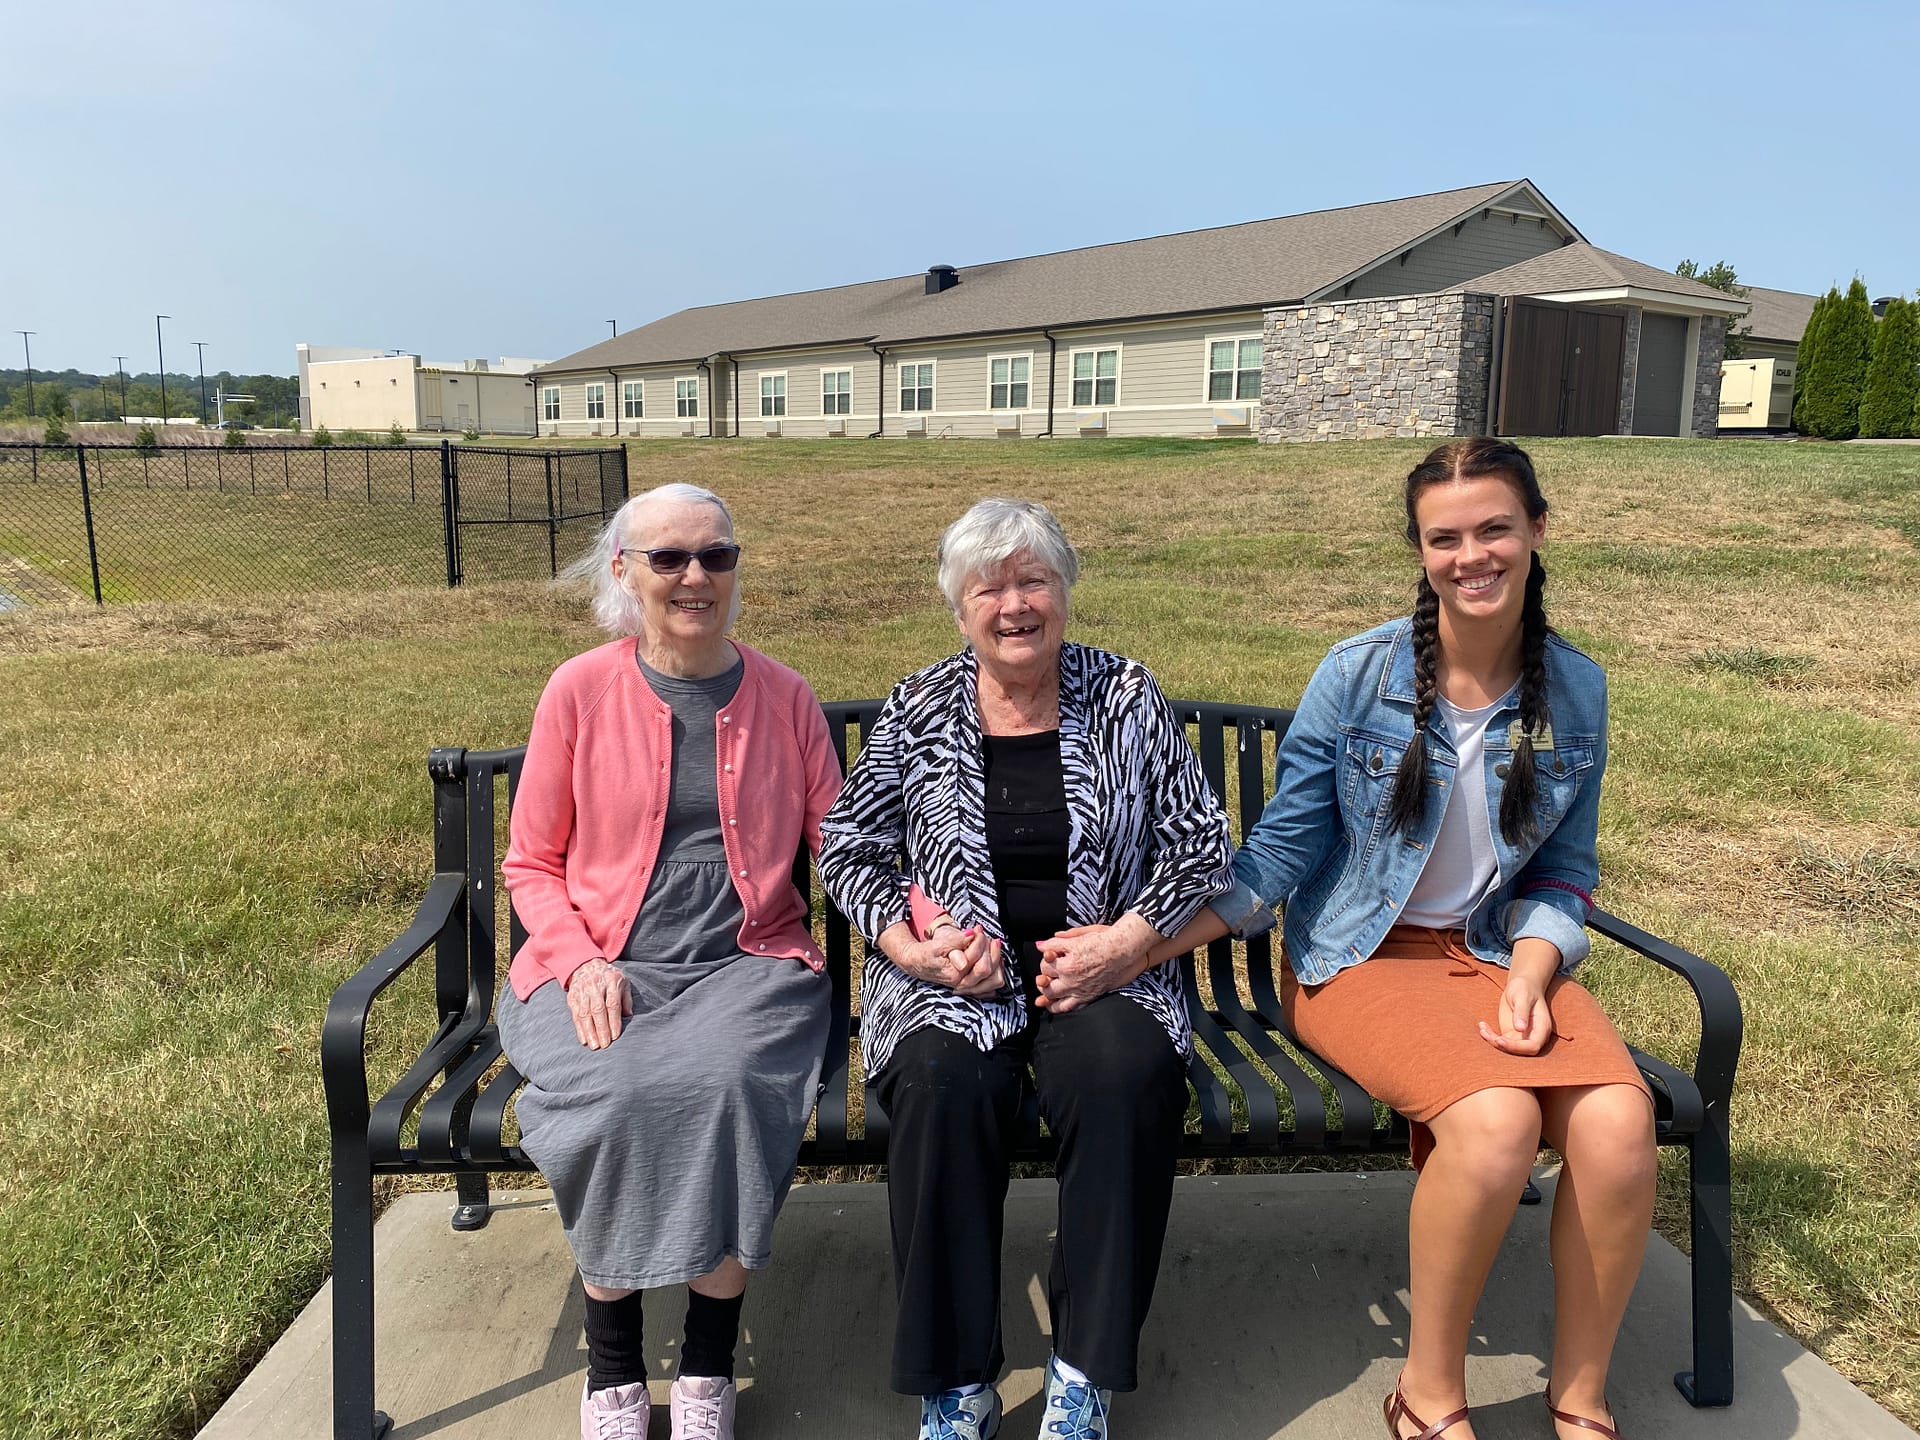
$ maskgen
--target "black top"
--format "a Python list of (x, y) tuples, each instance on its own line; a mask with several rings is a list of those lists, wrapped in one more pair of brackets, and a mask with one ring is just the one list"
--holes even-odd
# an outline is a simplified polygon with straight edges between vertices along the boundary
[(983, 735), (986, 783), (984, 828), (994, 876), (1000, 918), (1013, 948), (1030, 1002), (1034, 996), (1040, 960), (1037, 942), (1063, 929), (1067, 924), (1069, 824), (1058, 729), (1040, 733), (1014, 736)]

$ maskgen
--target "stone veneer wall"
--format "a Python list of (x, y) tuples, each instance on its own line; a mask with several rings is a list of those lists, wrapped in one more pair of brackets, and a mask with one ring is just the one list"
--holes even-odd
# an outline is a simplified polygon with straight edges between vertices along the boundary
[(1727, 322), (1722, 316), (1702, 316), (1699, 325), (1698, 361), (1695, 379), (1691, 434), (1696, 438), (1717, 438), (1722, 361), (1724, 357)]
[(1485, 428), (1495, 300), (1491, 295), (1457, 293), (1337, 302), (1271, 309), (1265, 313), (1263, 371), (1259, 434), (1261, 442), (1480, 434)]
[(1637, 305), (1625, 310), (1620, 397), (1616, 433), (1623, 436), (1632, 435), (1637, 386), (1637, 376), (1643, 312)]

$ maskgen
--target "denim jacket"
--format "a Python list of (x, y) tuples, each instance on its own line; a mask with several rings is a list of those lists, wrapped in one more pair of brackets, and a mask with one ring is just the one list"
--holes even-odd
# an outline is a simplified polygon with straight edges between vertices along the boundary
[[(1402, 618), (1341, 642), (1331, 650), (1308, 684), (1279, 751), (1274, 795), (1233, 861), (1236, 889), (1212, 904), (1239, 936), (1271, 928), (1271, 906), (1285, 901), (1284, 934), (1290, 960), (1301, 982), (1315, 985), (1368, 958), (1395, 922), (1414, 887), (1443, 818), (1444, 804), (1429, 803), (1422, 824), (1406, 832), (1389, 831), (1387, 815), (1396, 770), (1413, 734), (1415, 687), (1411, 620)], [(1600, 784), (1606, 760), (1606, 688), (1600, 665), (1556, 636), (1545, 644), (1552, 743), (1535, 739), (1539, 842), (1515, 847), (1501, 835), (1498, 814), (1518, 717), (1517, 688), (1503, 697), (1486, 730), (1485, 785), (1497, 870), (1496, 887), (1469, 913), (1466, 944), (1478, 958), (1505, 966), (1519, 938), (1542, 937), (1560, 950), (1562, 973), (1570, 972), (1591, 949), (1585, 927), (1598, 874), (1596, 844)], [(1439, 715), (1427, 727), (1428, 775), (1436, 803), (1452, 784), (1458, 759)]]

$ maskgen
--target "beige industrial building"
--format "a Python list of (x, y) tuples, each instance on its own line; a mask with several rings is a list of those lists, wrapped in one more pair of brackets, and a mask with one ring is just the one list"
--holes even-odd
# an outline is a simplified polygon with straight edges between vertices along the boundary
[(1269, 440), (1478, 433), (1712, 435), (1726, 320), (1747, 308), (1723, 293), (1593, 246), (1529, 180), (1520, 180), (973, 266), (934, 265), (923, 274), (680, 311), (542, 367), (533, 376), (539, 433), (566, 436), (1037, 437), (1155, 435), (1253, 435)]
[(536, 433), (534, 394), (529, 373), (543, 362), (528, 358), (476, 359), (453, 363), (423, 363), (419, 356), (344, 347), (316, 347), (303, 344), (297, 347), (302, 427), (384, 432), (397, 425), (402, 431), (530, 435)]

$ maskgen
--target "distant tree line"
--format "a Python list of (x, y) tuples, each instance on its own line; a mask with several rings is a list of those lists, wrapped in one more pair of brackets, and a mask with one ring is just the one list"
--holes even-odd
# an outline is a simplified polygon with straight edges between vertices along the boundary
[[(120, 374), (97, 375), (71, 370), (53, 372), (33, 371), (30, 413), (26, 370), (0, 368), (0, 422), (59, 420), (68, 423), (118, 420), (124, 415), (156, 417), (161, 415), (160, 375), (156, 372), (129, 373), (126, 377), (124, 404)], [(257, 403), (228, 405), (227, 418), (263, 428), (297, 428), (298, 419), (298, 376), (238, 375), (223, 370), (206, 376), (207, 422), (214, 423), (216, 389), (256, 395)], [(200, 376), (166, 373), (166, 413), (173, 417), (197, 417), (200, 412)]]

